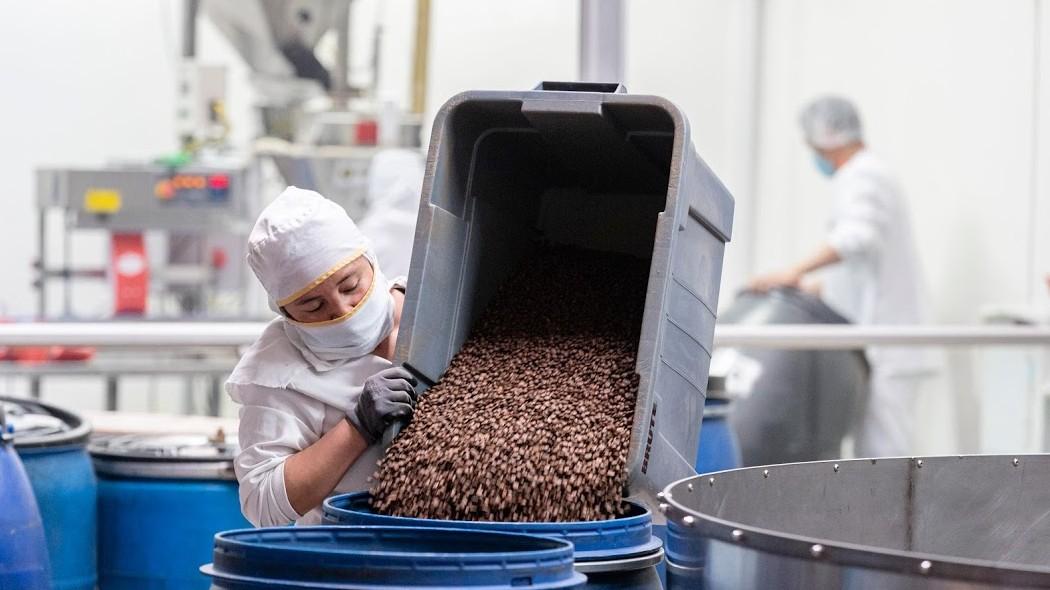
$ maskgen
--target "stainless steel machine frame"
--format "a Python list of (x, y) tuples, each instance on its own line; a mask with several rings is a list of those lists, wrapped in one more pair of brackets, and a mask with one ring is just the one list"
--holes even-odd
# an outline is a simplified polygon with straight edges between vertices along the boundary
[(733, 470), (684, 479), (665, 488), (662, 507), (668, 521), (667, 557), (670, 588), (725, 588), (972, 589), (1049, 587), (1050, 579), (1050, 455), (979, 455), (943, 457), (866, 459), (789, 464)]
[[(108, 275), (105, 269), (76, 269), (71, 267), (73, 232), (85, 229), (139, 232), (158, 229), (169, 235), (168, 273), (157, 273), (169, 283), (200, 290), (212, 278), (202, 264), (189, 263), (174, 252), (170, 242), (172, 237), (192, 246), (210, 236), (230, 242), (229, 246), (241, 247), (259, 208), (256, 171), (250, 164), (239, 163), (226, 166), (196, 164), (175, 169), (157, 165), (134, 165), (91, 168), (42, 168), (37, 170), (36, 201), (39, 219), (38, 250), (38, 314), (42, 319), (48, 316), (48, 284), (53, 279), (61, 279), (64, 289), (63, 316), (71, 316), (71, 280), (75, 278), (104, 279)], [(239, 250), (228, 257), (232, 287), (240, 296), (243, 310), (249, 287), (249, 278)], [(56, 267), (49, 258), (50, 232), (49, 215), (54, 211), (60, 214), (63, 233), (61, 259)], [(223, 190), (188, 184), (209, 182), (210, 178), (222, 178), (228, 183)], [(177, 188), (170, 186), (174, 179), (186, 179), (187, 186)], [(158, 192), (163, 188), (174, 191), (163, 196)]]

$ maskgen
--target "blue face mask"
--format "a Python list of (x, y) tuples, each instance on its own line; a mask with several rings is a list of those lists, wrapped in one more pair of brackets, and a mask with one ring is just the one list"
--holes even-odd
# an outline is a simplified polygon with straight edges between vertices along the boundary
[(818, 169), (824, 176), (829, 177), (833, 176), (835, 172), (835, 168), (833, 163), (819, 153), (814, 153), (814, 158), (815, 164)]

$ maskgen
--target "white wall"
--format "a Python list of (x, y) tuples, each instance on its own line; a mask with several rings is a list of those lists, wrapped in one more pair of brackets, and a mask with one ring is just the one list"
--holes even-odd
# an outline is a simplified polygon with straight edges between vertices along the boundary
[(713, 169), (735, 198), (734, 237), (726, 251), (720, 303), (722, 307), (732, 300), (733, 291), (745, 283), (751, 272), (755, 252), (753, 239), (755, 174), (754, 167), (758, 122), (753, 115), (757, 107), (758, 41), (758, 0), (753, 0), (635, 0), (628, 3), (626, 80), (629, 92), (662, 95), (680, 107), (689, 119), (693, 142), (704, 161)]
[[(577, 3), (563, 0), (535, 0), (524, 4), (510, 0), (433, 0), (432, 7), (428, 84), (426, 98), (426, 120), (431, 121), (434, 114), (448, 98), (464, 90), (517, 90), (530, 89), (543, 80), (571, 80), (577, 77), (579, 19)], [(431, 127), (428, 122), (423, 128), (428, 135)]]
[(159, 153), (173, 146), (173, 56), (165, 44), (165, 25), (160, 4), (112, 1), (93, 3), (42, 1), (21, 6), (16, 17), (2, 19), (0, 30), (4, 50), (0, 52), (0, 85), (4, 90), (0, 99), (5, 115), (3, 156), (0, 160), (0, 175), (5, 181), (3, 229), (0, 233), (0, 246), (5, 254), (2, 265), (5, 279), (0, 287), (0, 307), (8, 314), (31, 314), (36, 307), (31, 290), (31, 258), (36, 250), (33, 169), (41, 164), (98, 163), (106, 158)]

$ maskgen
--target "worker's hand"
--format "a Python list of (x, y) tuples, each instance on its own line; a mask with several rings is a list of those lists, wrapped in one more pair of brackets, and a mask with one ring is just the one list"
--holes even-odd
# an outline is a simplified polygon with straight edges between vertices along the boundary
[(823, 285), (822, 281), (813, 279), (807, 280), (808, 279), (803, 279), (800, 284), (800, 289), (804, 292), (818, 298), (822, 297), (823, 289)]
[(766, 292), (779, 287), (786, 287), (799, 288), (804, 275), (794, 270), (788, 270), (759, 276), (751, 280), (748, 286), (749, 289), (760, 292)]
[(384, 370), (365, 380), (361, 394), (351, 402), (347, 410), (347, 419), (370, 444), (374, 444), (382, 435), (389, 424), (398, 420), (409, 420), (413, 414), (416, 397), (414, 386), (418, 381), (404, 368), (395, 366)]

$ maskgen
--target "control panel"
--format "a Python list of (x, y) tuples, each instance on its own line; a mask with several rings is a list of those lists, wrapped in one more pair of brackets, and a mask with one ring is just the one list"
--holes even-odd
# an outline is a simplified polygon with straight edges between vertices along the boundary
[(126, 231), (152, 229), (169, 229), (193, 231), (212, 231), (250, 222), (250, 218), (258, 212), (254, 199), (258, 192), (253, 168), (247, 165), (242, 167), (190, 166), (178, 168), (150, 165), (87, 169), (42, 169), (37, 171), (37, 199), (39, 208), (60, 207), (73, 214), (71, 218), (75, 227)]

